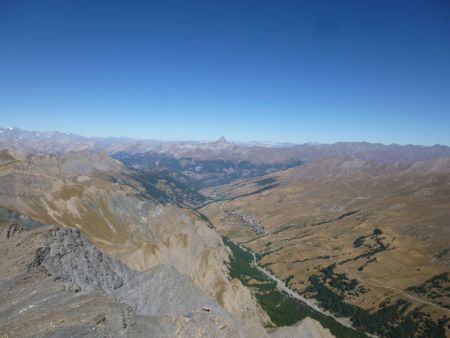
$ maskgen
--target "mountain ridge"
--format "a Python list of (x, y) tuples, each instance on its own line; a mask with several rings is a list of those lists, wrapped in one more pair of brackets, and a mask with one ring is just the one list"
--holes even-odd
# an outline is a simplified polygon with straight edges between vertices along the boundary
[(57, 224), (62, 227), (77, 227), (87, 236), (98, 249), (116, 258), (134, 270), (145, 271), (161, 264), (171, 264), (180, 272), (190, 276), (194, 284), (207, 294), (215, 299), (225, 308), (236, 316), (242, 316), (255, 326), (255, 331), (267, 318), (247, 290), (237, 281), (229, 281), (226, 264), (229, 255), (228, 251), (223, 245), (221, 237), (194, 211), (169, 201), (162, 202), (133, 177), (133, 173), (119, 162), (104, 154), (87, 151), (76, 153), (66, 153), (62, 155), (28, 155), (21, 159), (11, 161), (11, 154), (2, 153), (3, 163), (0, 169), (0, 206), (35, 219), (46, 224)]
[(313, 160), (321, 157), (338, 156), (349, 156), (364, 159), (371, 159), (390, 162), (399, 160), (410, 161), (423, 160), (443, 156), (450, 156), (450, 147), (443, 145), (426, 146), (372, 143), (366, 142), (339, 142), (331, 144), (314, 144), (310, 143), (298, 144), (277, 147), (231, 142), (222, 137), (213, 142), (172, 142), (153, 140), (137, 140), (129, 138), (109, 137), (102, 138), (81, 136), (69, 133), (51, 132), (40, 132), (26, 131), (16, 128), (0, 128), (0, 147), (9, 148), (31, 152), (66, 152), (72, 150), (90, 149), (96, 151), (103, 150), (111, 154), (119, 152), (126, 152), (130, 154), (139, 154), (151, 151), (155, 151), (162, 154), (170, 154), (176, 158), (191, 157), (206, 159), (222, 159), (236, 161), (249, 161), (253, 163), (273, 163), (297, 160)]

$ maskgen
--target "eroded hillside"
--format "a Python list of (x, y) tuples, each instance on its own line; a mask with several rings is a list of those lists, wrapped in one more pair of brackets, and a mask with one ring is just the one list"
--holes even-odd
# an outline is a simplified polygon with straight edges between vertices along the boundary
[(236, 317), (244, 320), (254, 332), (264, 332), (261, 325), (269, 320), (247, 290), (237, 279), (230, 280), (228, 273), (229, 252), (223, 244), (222, 239), (198, 213), (151, 194), (142, 182), (135, 178), (134, 173), (106, 155), (87, 151), (76, 153), (68, 153), (61, 156), (49, 155), (32, 155), (3, 151), (1, 155), (0, 168), (0, 185), (1, 207), (8, 209), (46, 224), (56, 224), (63, 227), (75, 227), (81, 230), (94, 245), (102, 251), (118, 259), (132, 269), (138, 271), (147, 271), (162, 264), (172, 265), (177, 271), (190, 277), (195, 285)]
[(209, 336), (224, 337), (243, 337), (249, 335), (248, 328), (242, 326), (213, 299), (192, 284), (190, 278), (169, 265), (160, 265), (145, 272), (134, 271), (113, 258), (99, 251), (75, 228), (60, 228), (43, 224), (1, 208), (0, 231), (0, 252), (2, 256), (0, 267), (0, 332), (5, 337), (143, 337), (205, 337)]

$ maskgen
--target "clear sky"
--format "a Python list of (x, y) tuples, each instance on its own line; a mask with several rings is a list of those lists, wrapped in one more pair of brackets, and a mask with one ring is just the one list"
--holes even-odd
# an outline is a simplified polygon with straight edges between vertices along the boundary
[(399, 1), (244, 1), (72, 1), (22, 1), (0, 0), (0, 126), (16, 126), (23, 129), (69, 131), (88, 136), (125, 136), (171, 140), (214, 139), (222, 135), (237, 141), (260, 140), (303, 142), (367, 141), (387, 143), (450, 144), (450, 4), (449, 0)]

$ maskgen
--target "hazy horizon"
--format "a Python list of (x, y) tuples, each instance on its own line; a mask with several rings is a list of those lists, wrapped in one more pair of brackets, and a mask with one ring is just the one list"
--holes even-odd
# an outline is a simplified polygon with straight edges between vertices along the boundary
[(371, 142), (364, 140), (351, 140), (332, 142), (325, 142), (309, 141), (298, 143), (286, 141), (260, 140), (251, 140), (247, 141), (237, 140), (230, 138), (225, 135), (221, 135), (215, 139), (162, 139), (150, 137), (144, 138), (140, 138), (131, 136), (111, 135), (106, 136), (86, 135), (63, 130), (33, 130), (21, 128), (17, 126), (0, 126), (0, 129), (8, 129), (10, 130), (17, 129), (22, 131), (43, 133), (55, 133), (70, 134), (87, 138), (98, 138), (105, 139), (109, 138), (122, 139), (128, 139), (138, 141), (149, 141), (175, 143), (179, 142), (182, 143), (208, 143), (215, 142), (223, 138), (228, 142), (240, 144), (249, 144), (254, 143), (258, 144), (291, 145), (302, 145), (306, 144), (315, 145), (323, 145), (341, 143), (361, 143), (380, 144), (386, 146), (392, 145), (409, 146), (425, 146), (423, 147), (441, 146), (450, 147), (450, 144), (432, 144), (428, 145), (415, 143), (395, 143)]

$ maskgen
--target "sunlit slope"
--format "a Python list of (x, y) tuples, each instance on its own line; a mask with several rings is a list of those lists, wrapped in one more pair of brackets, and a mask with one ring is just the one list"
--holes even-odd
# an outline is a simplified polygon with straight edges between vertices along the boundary
[[(379, 310), (400, 299), (412, 303), (404, 313), (409, 313), (419, 306), (435, 320), (449, 315), (450, 300), (448, 274), (450, 270), (450, 158), (443, 158), (411, 164), (395, 163), (390, 164), (344, 158), (328, 158), (255, 179), (237, 181), (231, 184), (205, 190), (204, 193), (216, 198), (217, 202), (206, 205), (201, 209), (222, 233), (250, 248), (260, 255), (260, 263), (270, 269), (280, 278), (286, 280), (290, 287), (311, 297), (317, 297), (317, 288), (314, 284), (315, 278), (348, 303), (372, 311)], [(264, 229), (260, 235), (256, 233), (254, 223)]]
[(44, 223), (78, 227), (101, 250), (116, 257), (133, 269), (141, 271), (145, 271), (163, 262), (175, 266), (177, 270), (190, 276), (195, 284), (208, 294), (216, 298), (218, 302), (233, 314), (246, 318), (257, 326), (268, 318), (259, 309), (247, 290), (236, 280), (230, 281), (227, 268), (228, 252), (216, 231), (193, 210), (181, 207), (162, 196), (156, 195), (147, 189), (142, 181), (135, 178), (136, 172), (126, 168), (120, 163), (103, 154), (88, 152), (67, 153), (60, 156), (47, 155), (41, 156), (3, 151), (0, 155), (0, 203), (3, 207), (31, 217)]

